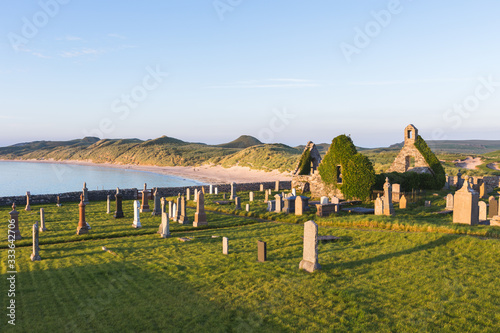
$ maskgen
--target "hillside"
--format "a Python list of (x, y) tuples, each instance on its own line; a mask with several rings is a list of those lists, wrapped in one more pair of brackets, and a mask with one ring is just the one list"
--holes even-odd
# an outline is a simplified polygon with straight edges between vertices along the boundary
[[(470, 154), (477, 155), (482, 154), (486, 154), (500, 149), (500, 140), (428, 140), (427, 143), (430, 148), (437, 153), (447, 153)], [(400, 148), (403, 146), (403, 142), (390, 146), (390, 148)]]
[(260, 145), (263, 143), (254, 137), (246, 135), (243, 135), (238, 138), (237, 139), (225, 144), (221, 144), (217, 146), (219, 147), (228, 148), (247, 148), (258, 145)]

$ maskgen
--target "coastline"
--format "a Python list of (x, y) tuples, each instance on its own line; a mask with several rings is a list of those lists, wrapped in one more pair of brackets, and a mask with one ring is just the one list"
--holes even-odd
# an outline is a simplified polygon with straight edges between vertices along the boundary
[(75, 165), (103, 167), (151, 172), (164, 175), (168, 175), (198, 181), (209, 184), (228, 183), (234, 182), (239, 183), (273, 181), (279, 180), (282, 181), (288, 181), (292, 179), (290, 173), (282, 173), (275, 170), (270, 172), (259, 170), (254, 170), (247, 167), (234, 166), (229, 168), (225, 168), (219, 165), (205, 165), (197, 167), (187, 166), (158, 166), (138, 165), (124, 164), (102, 163), (95, 163), (86, 161), (68, 160), (59, 161), (57, 160), (34, 160), (0, 159), (0, 161), (13, 162), (46, 163), (69, 165)]

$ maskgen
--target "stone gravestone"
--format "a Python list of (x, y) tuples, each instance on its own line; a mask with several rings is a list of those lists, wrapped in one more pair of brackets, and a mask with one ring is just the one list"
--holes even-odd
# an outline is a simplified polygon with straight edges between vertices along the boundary
[(123, 218), (124, 216), (123, 210), (122, 207), (122, 200), (123, 196), (122, 195), (119, 191), (119, 188), (117, 188), (115, 196), (116, 204), (116, 210), (114, 214), (114, 218)]
[(184, 224), (189, 224), (189, 219), (187, 215), (187, 202), (185, 196), (181, 197), (181, 211), (180, 216), (178, 220), (179, 223)]
[(160, 226), (160, 235), (162, 238), (166, 238), (170, 237), (169, 226), (169, 220), (168, 215), (164, 210), (162, 213), (162, 222)]
[(173, 202), (172, 201), (168, 201), (168, 214), (170, 219), (172, 219), (174, 214), (173, 206)]
[(472, 225), (477, 225), (479, 222), (479, 194), (471, 188), (471, 187), (467, 178), (463, 183), (463, 185), (461, 189), (455, 193), (454, 200), (453, 219), (453, 223), (462, 223)]
[(266, 242), (260, 241), (258, 241), (258, 261), (261, 262), (265, 262), (267, 259), (267, 246)]
[(268, 192), (271, 197), (272, 194), (272, 189), (268, 189)]
[(280, 182), (279, 180), (275, 182), (275, 191), (278, 192), (279, 192), (280, 188)]
[[(16, 211), (16, 206), (15, 201), (12, 206), (12, 210), (13, 211), (9, 212), (10, 216), (9, 229), (10, 229), (10, 225), (14, 224), (14, 228), (10, 230), (14, 232), (14, 240), (21, 240), (22, 238), (19, 228), (19, 213), (20, 212)], [(8, 236), (8, 240), (9, 240), (13, 239)], [(10, 231), (8, 235), (11, 235)]]
[(215, 187), (214, 191), (215, 195), (218, 195), (218, 187)]
[(261, 192), (264, 191), (264, 185), (262, 184), (261, 183), (259, 189)]
[(84, 182), (82, 190), (83, 198), (83, 202), (86, 204), (90, 203), (89, 202), (88, 193), (88, 189), (86, 185), (86, 182)]
[(212, 195), (213, 193), (213, 186), (211, 183), (209, 186), (209, 194)]
[(486, 187), (485, 187), (486, 185), (484, 181), (483, 181), (479, 187), (479, 197), (481, 198), (485, 198), (486, 194)]
[(231, 184), (231, 192), (229, 200), (234, 200), (235, 198), (235, 189), (234, 191), (235, 184), (233, 181)]
[(446, 210), (453, 210), (454, 206), (454, 197), (451, 193), (446, 196)]
[(392, 184), (392, 202), (399, 202), (401, 195), (401, 189), (400, 184)]
[(195, 214), (195, 218), (193, 224), (194, 227), (197, 227), (201, 225), (208, 225), (208, 224), (204, 207), (204, 196), (203, 192), (198, 194), (197, 203), (197, 210)]
[(282, 211), (283, 205), (282, 199), (281, 195), (277, 194), (275, 196), (275, 211), (276, 213), (280, 213)]
[(27, 211), (31, 211), (30, 202), (30, 192), (28, 192), (30, 191), (26, 192), (26, 205), (25, 210)]
[(457, 189), (461, 189), (463, 187), (464, 179), (463, 181), (461, 170), (459, 170), (457, 174), (457, 180), (456, 187)]
[(190, 188), (187, 188), (186, 191), (186, 199), (187, 201), (191, 201), (191, 199)]
[(303, 201), (302, 196), (297, 196), (295, 202), (295, 215), (298, 216), (302, 216), (303, 214)]
[(81, 200), (79, 204), (79, 220), (77, 230), (77, 235), (80, 235), (88, 233), (89, 228), (88, 230), (87, 224), (88, 225), (85, 220), (85, 208), (86, 204), (84, 202), (83, 194), (81, 194), (80, 198)]
[(177, 222), (181, 223), (180, 219), (181, 215), (182, 207), (182, 200), (180, 196), (178, 196), (176, 200), (177, 200), (176, 203), (175, 217)]
[(236, 196), (234, 199), (235, 203), (235, 209), (237, 210), (241, 210), (241, 202), (240, 197)]
[(194, 196), (193, 201), (196, 202), (197, 202), (198, 193), (198, 189), (195, 189), (194, 192)]
[(388, 177), (386, 177), (386, 181), (384, 185), (384, 197), (382, 198), (383, 202), (383, 205), (384, 215), (389, 216), (394, 216), (395, 212), (394, 207), (392, 201), (392, 187), (389, 181)]
[(56, 200), (56, 207), (61, 207), (62, 205), (60, 202), (60, 197), (61, 196), (57, 195)]
[(254, 192), (249, 192), (249, 202), (253, 202), (254, 200)]
[(148, 198), (150, 191), (147, 190), (147, 185), (148, 184), (144, 183), (144, 188), (142, 191), (142, 203), (140, 207), (140, 211), (141, 213), (146, 212), (150, 212), (148, 201)]
[[(137, 228), (141, 228), (142, 226), (140, 220), (140, 213), (139, 202), (138, 200), (134, 200), (133, 202), (134, 218), (133, 222), (132, 227)], [(144, 199), (144, 195), (143, 193), (143, 197)]]
[(268, 203), (267, 211), (270, 212), (274, 212), (275, 210), (275, 200), (270, 200), (266, 203)]
[(334, 197), (331, 198), (331, 203), (336, 204), (340, 204), (340, 200), (339, 198), (334, 196)]
[(493, 218), (493, 217), (498, 215), (499, 211), (498, 213), (499, 204), (495, 197), (491, 196), (489, 198), (489, 209), (488, 218)]
[(267, 191), (266, 190), (265, 195), (264, 203), (267, 203), (269, 200), (269, 192)]
[(283, 200), (283, 207), (282, 211), (288, 214), (295, 213), (295, 203), (296, 197), (294, 196), (289, 196)]
[(42, 232), (47, 231), (47, 229), (45, 225), (45, 221), (44, 208), (40, 208), (40, 227), (39, 231)]
[(322, 196), (320, 199), (320, 204), (324, 205), (329, 203), (329, 198), (325, 196)]
[(204, 185), (203, 187), (202, 185), (201, 190), (204, 195), (206, 194), (205, 189)]
[(249, 212), (250, 210), (250, 205), (248, 204), (246, 204), (246, 211)]
[(223, 237), (222, 240), (223, 249), (222, 252), (225, 256), (226, 255), (228, 254), (229, 247), (228, 243), (228, 239), (227, 237)]
[(486, 221), (487, 219), (487, 204), (484, 202), (483, 201), (479, 201), (478, 205), (479, 213), (479, 221)]
[[(161, 201), (161, 213), (166, 212), (166, 201), (165, 197), (162, 197), (160, 201)], [(168, 216), (168, 213), (167, 214)]]
[(322, 269), (318, 261), (318, 252), (317, 248), (318, 234), (318, 228), (317, 224), (313, 221), (309, 221), (304, 224), (303, 251), (303, 260), (299, 263), (299, 268), (311, 273), (317, 270)]
[(292, 196), (296, 196), (297, 194), (296, 195), (296, 190), (294, 187), (292, 190)]
[(425, 201), (425, 207), (427, 208), (431, 207), (431, 201)]
[(162, 213), (160, 201), (160, 196), (157, 188), (155, 188), (154, 195), (154, 208), (152, 214), (154, 216), (160, 216)]
[(405, 195), (402, 195), (399, 201), (399, 208), (402, 209), (406, 209), (407, 207), (407, 200)]
[(39, 235), (38, 226), (37, 224), (33, 224), (32, 228), (33, 246), (33, 251), (30, 257), (31, 259), (31, 261), (41, 261), (41, 258), (39, 254)]
[(382, 199), (381, 200), (379, 193), (375, 201), (374, 208), (374, 214), (377, 215), (383, 215), (384, 211), (384, 203)]
[(171, 217), (172, 221), (177, 222), (177, 203), (174, 202), (172, 205), (172, 213)]
[(107, 195), (107, 212), (105, 213), (110, 214), (110, 195)]

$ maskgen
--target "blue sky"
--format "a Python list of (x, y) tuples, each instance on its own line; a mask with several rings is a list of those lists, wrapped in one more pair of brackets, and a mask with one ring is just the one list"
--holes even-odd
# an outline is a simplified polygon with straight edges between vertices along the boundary
[(338, 134), (350, 134), (356, 145), (367, 147), (386, 146), (403, 140), (402, 130), (409, 122), (418, 127), (424, 139), (499, 139), (500, 110), (500, 3), (494, 0), (462, 1), (378, 1), (231, 0), (97, 1), (57, 0), (23, 1), (5, 0), (0, 13), (0, 118), (2, 126), (0, 145), (37, 140), (66, 140), (91, 135), (103, 138), (153, 138), (166, 135), (184, 140), (216, 144), (230, 141), (242, 134), (252, 135), (266, 142), (280, 142), (292, 145), (304, 144), (308, 141), (329, 142)]

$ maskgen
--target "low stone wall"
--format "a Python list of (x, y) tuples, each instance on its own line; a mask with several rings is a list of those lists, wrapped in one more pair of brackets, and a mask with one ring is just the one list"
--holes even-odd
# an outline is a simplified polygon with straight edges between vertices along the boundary
[(299, 193), (305, 190), (306, 192), (310, 191), (312, 197), (316, 197), (318, 198), (324, 196), (332, 197), (334, 196), (340, 199), (344, 199), (343, 195), (340, 190), (336, 189), (332, 189), (326, 186), (322, 181), (319, 171), (316, 170), (312, 175), (298, 175), (293, 177), (291, 186), (296, 189)]
[[(76, 192), (69, 192), (57, 194), (30, 195), (30, 204), (45, 204), (57, 202), (57, 195), (59, 195), (61, 203), (66, 202), (79, 202), (82, 191)], [(158, 188), (158, 192), (162, 197), (175, 196), (180, 193), (184, 195), (189, 187), (192, 194), (194, 194), (194, 189), (201, 191), (201, 187), (205, 187), (206, 193), (208, 193), (209, 185), (197, 186)], [(260, 184), (264, 184), (264, 189), (275, 189), (275, 182), (263, 182), (259, 183), (235, 183), (235, 191), (260, 191)], [(89, 201), (102, 201), (106, 200), (108, 194), (114, 200), (116, 189), (112, 190), (88, 190)], [(26, 205), (26, 196), (12, 196), (8, 197), (0, 197), (0, 206), (11, 205), (14, 201), (18, 207)], [(124, 200), (130, 200), (137, 199), (140, 190), (134, 188), (132, 189), (119, 189), (122, 195)], [(213, 185), (213, 188), (218, 187), (218, 193), (230, 192), (230, 184)], [(291, 190), (291, 181), (280, 181), (280, 190)]]

